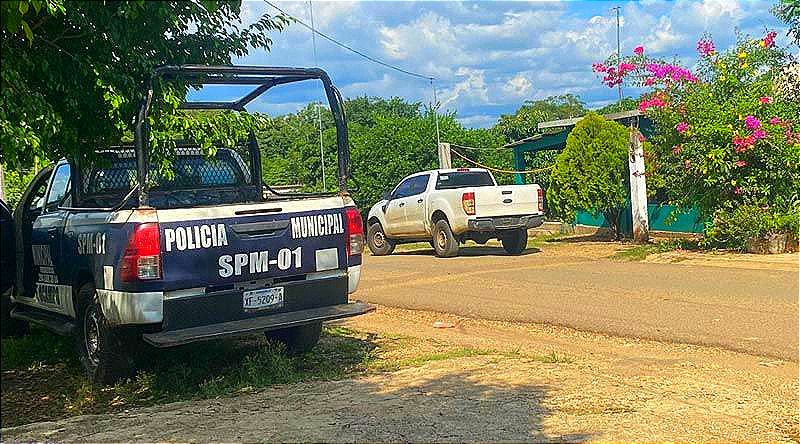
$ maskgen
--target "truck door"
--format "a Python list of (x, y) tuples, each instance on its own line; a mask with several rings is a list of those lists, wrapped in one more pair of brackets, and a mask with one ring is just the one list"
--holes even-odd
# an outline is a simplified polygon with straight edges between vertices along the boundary
[(73, 315), (71, 287), (63, 268), (61, 243), (67, 212), (58, 208), (68, 196), (70, 181), (70, 165), (64, 162), (57, 165), (52, 176), (45, 198), (41, 214), (36, 219), (33, 223), (30, 246), (32, 253), (34, 287), (33, 304), (68, 315)]
[(413, 177), (411, 195), (406, 199), (405, 212), (405, 220), (403, 224), (403, 233), (410, 236), (423, 236), (427, 235), (425, 227), (426, 216), (425, 205), (425, 192), (428, 186), (430, 174), (425, 174)]
[(407, 204), (407, 198), (412, 192), (412, 187), (415, 177), (404, 179), (393, 192), (387, 205), (385, 216), (387, 225), (384, 229), (387, 235), (399, 235), (404, 232), (405, 216), (405, 207)]

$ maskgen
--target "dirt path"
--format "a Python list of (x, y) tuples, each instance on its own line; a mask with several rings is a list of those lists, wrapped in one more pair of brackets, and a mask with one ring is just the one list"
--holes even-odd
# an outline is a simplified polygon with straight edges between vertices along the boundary
[(546, 243), (522, 256), (512, 257), (495, 247), (462, 248), (462, 256), (444, 260), (433, 257), (430, 248), (399, 252), (387, 257), (366, 257), (358, 298), (378, 304), (403, 308), (449, 312), (476, 318), (561, 325), (583, 330), (663, 341), (718, 346), (733, 350), (796, 361), (798, 357), (798, 284), (797, 255), (781, 255), (777, 258), (751, 255), (676, 254), (654, 255), (645, 262), (622, 262), (606, 258), (625, 247), (618, 243), (587, 242)]
[[(421, 343), (437, 342), (458, 349), (465, 347), (492, 352), (430, 360), (422, 366), (341, 381), (290, 384), (232, 398), (180, 403), (135, 410), (122, 414), (77, 417), (61, 421), (35, 424), (2, 430), (3, 440), (130, 441), (496, 441), (589, 440), (717, 440), (778, 441), (798, 438), (797, 366), (795, 362), (767, 359), (720, 349), (610, 337), (558, 327), (468, 319), (444, 314), (379, 307), (376, 313), (343, 322), (347, 326), (361, 331), (414, 336)], [(453, 328), (432, 328), (436, 320)], [(415, 353), (415, 347), (408, 348), (409, 357)]]

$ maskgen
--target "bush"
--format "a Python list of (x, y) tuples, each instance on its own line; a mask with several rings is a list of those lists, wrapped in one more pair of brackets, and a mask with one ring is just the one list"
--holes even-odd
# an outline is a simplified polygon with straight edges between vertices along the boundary
[(644, 48), (639, 47), (619, 64), (594, 64), (594, 70), (603, 74), (603, 81), (611, 88), (624, 81), (651, 88), (652, 92), (644, 97), (638, 108), (654, 121), (656, 130), (651, 139), (653, 146), (653, 163), (671, 204), (687, 209), (695, 206), (707, 223), (708, 244), (742, 249), (747, 240), (771, 232), (789, 232), (800, 205), (800, 103), (793, 88), (784, 86), (793, 84), (798, 66), (786, 50), (775, 45), (776, 32), (768, 32), (762, 39), (740, 37), (736, 47), (719, 53), (710, 37), (703, 37), (696, 44), (701, 57), (695, 72), (674, 64), (646, 56)]
[(730, 211), (721, 211), (717, 213), (713, 221), (709, 226), (705, 237), (702, 242), (702, 246), (713, 248), (728, 248), (742, 251), (746, 250), (749, 242), (765, 239), (771, 235), (787, 233), (792, 237), (791, 241), (796, 241), (800, 224), (800, 212), (782, 213), (775, 214), (761, 207), (750, 205), (742, 205)]
[(591, 113), (578, 122), (567, 138), (566, 148), (558, 155), (555, 166), (550, 176), (550, 188), (548, 192), (548, 202), (552, 211), (564, 221), (570, 222), (574, 221), (576, 209), (602, 213), (617, 238), (621, 237), (620, 220), (628, 194), (629, 182), (627, 166), (627, 158), (629, 138), (629, 129), (615, 122), (606, 120), (597, 114)]

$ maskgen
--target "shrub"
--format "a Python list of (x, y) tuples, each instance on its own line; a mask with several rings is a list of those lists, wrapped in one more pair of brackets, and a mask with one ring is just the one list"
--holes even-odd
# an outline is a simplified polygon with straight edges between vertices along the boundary
[(578, 122), (567, 138), (566, 147), (558, 156), (550, 178), (550, 187), (548, 191), (548, 202), (553, 213), (565, 221), (573, 222), (576, 209), (602, 213), (611, 229), (619, 239), (620, 235), (620, 220), (628, 193), (627, 150), (629, 139), (629, 129), (615, 122), (606, 120), (597, 114), (591, 113)]

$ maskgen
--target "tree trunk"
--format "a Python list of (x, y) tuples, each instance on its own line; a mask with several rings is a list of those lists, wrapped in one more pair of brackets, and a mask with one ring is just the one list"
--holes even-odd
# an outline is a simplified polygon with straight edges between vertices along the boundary
[(622, 213), (622, 209), (617, 208), (604, 211), (603, 214), (609, 228), (613, 235), (615, 240), (620, 240), (623, 238), (623, 234), (621, 230), (621, 225), (620, 221)]

